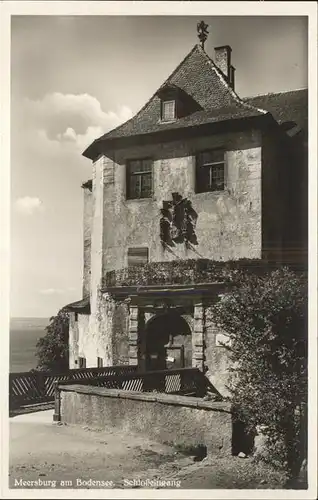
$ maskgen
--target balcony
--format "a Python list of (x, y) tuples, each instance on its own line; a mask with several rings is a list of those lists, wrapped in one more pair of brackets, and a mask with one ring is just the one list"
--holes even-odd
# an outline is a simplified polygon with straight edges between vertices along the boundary
[(262, 272), (269, 267), (262, 259), (242, 259), (234, 261), (215, 261), (207, 259), (190, 259), (188, 260), (177, 260), (165, 262), (152, 262), (127, 268), (123, 268), (107, 272), (103, 278), (102, 289), (105, 291), (110, 288), (121, 287), (140, 287), (178, 285), (182, 286), (187, 285), (198, 285), (216, 283), (233, 283), (242, 271), (255, 273)]

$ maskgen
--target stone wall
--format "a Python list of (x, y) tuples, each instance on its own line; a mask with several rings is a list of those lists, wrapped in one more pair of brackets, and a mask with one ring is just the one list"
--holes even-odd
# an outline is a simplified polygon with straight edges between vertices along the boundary
[(59, 419), (64, 423), (85, 426), (95, 429), (113, 428), (143, 435), (159, 442), (186, 447), (198, 445), (206, 445), (207, 453), (213, 455), (230, 455), (232, 448), (232, 418), (230, 404), (210, 402), (197, 398), (163, 394), (148, 394), (77, 385), (59, 386), (60, 394), (60, 415), (55, 416), (55, 419)]
[(277, 261), (301, 263), (306, 253), (306, 243), (307, 219), (305, 195), (303, 182), (306, 177), (307, 162), (304, 148), (300, 139), (292, 139), (275, 130), (274, 132), (265, 131), (262, 136), (262, 208), (263, 258), (268, 260)]
[(78, 321), (76, 321), (76, 313), (70, 311), (69, 316), (69, 368), (72, 369), (78, 368), (78, 340), (79, 336), (78, 327)]
[[(122, 319), (112, 313), (117, 309), (109, 296), (101, 293), (102, 278), (107, 271), (127, 266), (128, 247), (149, 247), (149, 261), (166, 261), (178, 259), (203, 258), (222, 260), (245, 258), (260, 258), (262, 251), (261, 218), (261, 137), (258, 131), (246, 131), (193, 139), (183, 142), (174, 142), (123, 149), (100, 157), (93, 163), (92, 197), (93, 201), (91, 233), (91, 280), (90, 299), (91, 311), (89, 327), (86, 333), (86, 343), (89, 353), (86, 357), (88, 367), (96, 366), (98, 356), (102, 358), (104, 365), (111, 365), (127, 358), (127, 327), (124, 310)], [(184, 197), (188, 197), (198, 215), (196, 230), (198, 245), (188, 248), (183, 244), (178, 244), (169, 251), (163, 249), (160, 239), (160, 211), (163, 201), (172, 199), (172, 192), (177, 192)], [(198, 151), (220, 147), (226, 149), (226, 162), (225, 167), (226, 189), (221, 192), (195, 194), (195, 156)], [(149, 157), (153, 157), (153, 196), (150, 200), (126, 200), (126, 163), (128, 159)], [(203, 326), (196, 320), (197, 330), (192, 338), (192, 357), (195, 361), (195, 366), (203, 367)], [(130, 338), (128, 349), (132, 352), (136, 350)], [(130, 363), (133, 355), (128, 354)]]
[(205, 342), (205, 368), (207, 369), (206, 376), (221, 394), (224, 398), (230, 394), (227, 387), (229, 380), (229, 368), (230, 364), (229, 359), (229, 352), (221, 345), (229, 340), (226, 336), (214, 323), (211, 316), (211, 305), (206, 311), (206, 319), (204, 340)]
[[(115, 306), (114, 300), (107, 294), (103, 294), (99, 292), (98, 295), (97, 306), (93, 322), (91, 319), (90, 327), (94, 326), (93, 334), (91, 336), (96, 354), (95, 361), (97, 356), (103, 359), (103, 366), (111, 366), (114, 364), (113, 359), (113, 344), (114, 340), (113, 333), (113, 329)], [(92, 332), (92, 328), (90, 328), (90, 335)]]
[(285, 196), (285, 187), (280, 181), (284, 179), (286, 184), (289, 180), (282, 173), (284, 170), (284, 156), (282, 153), (282, 147), (278, 139), (272, 134), (264, 133), (262, 139), (262, 201), (262, 236), (263, 258), (272, 261), (280, 261), (282, 257), (282, 252), (284, 229), (284, 220), (287, 220), (285, 212), (287, 206)]
[(85, 357), (87, 369), (97, 367), (97, 357), (101, 358), (103, 362), (103, 366), (107, 366), (129, 364), (128, 312), (128, 305), (124, 302), (116, 302), (107, 294), (102, 294), (99, 290), (93, 315), (83, 314), (69, 313), (70, 320), (69, 331), (69, 368), (78, 368), (78, 357)]
[[(175, 142), (130, 148), (107, 153), (107, 157), (103, 161), (103, 206), (104, 217), (103, 222), (103, 274), (110, 270), (127, 266), (128, 247), (143, 246), (149, 248), (149, 261), (159, 261), (202, 257), (217, 260), (261, 257), (261, 136), (256, 130), (194, 139), (183, 142)], [(177, 192), (184, 197), (188, 197), (198, 215), (196, 230), (198, 245), (189, 250), (182, 244), (177, 245), (169, 251), (162, 249), (159, 234), (160, 211), (163, 200), (172, 200), (172, 192)], [(226, 150), (226, 190), (219, 192), (195, 194), (195, 155), (197, 151), (221, 147)], [(153, 157), (153, 195), (152, 199), (126, 200), (126, 161), (131, 158)]]
[(104, 208), (103, 199), (104, 181), (104, 162), (103, 157), (99, 157), (93, 164), (92, 186), (93, 206), (93, 213), (91, 231), (91, 274), (90, 305), (91, 313), (89, 317), (89, 327), (86, 333), (86, 342), (88, 353), (86, 357), (87, 361), (87, 367), (97, 367), (97, 357), (102, 357), (104, 366), (110, 366), (113, 364), (112, 351), (112, 326), (114, 305), (112, 300), (107, 294), (103, 295), (101, 291), (102, 264), (103, 242), (103, 230)]
[(91, 234), (93, 211), (93, 196), (91, 190), (87, 187), (83, 188), (84, 194), (84, 203), (83, 226), (83, 297), (89, 296), (90, 292), (91, 268)]
[(125, 302), (116, 302), (115, 306), (113, 324), (113, 365), (122, 365), (129, 364), (129, 333), (128, 329), (129, 323), (129, 315), (128, 304)]
[(90, 316), (86, 314), (80, 314), (72, 312), (68, 314), (70, 319), (69, 328), (69, 368), (72, 369), (79, 368), (78, 361), (78, 357), (86, 357), (87, 367), (96, 367), (95, 351), (87, 334), (89, 330), (89, 320)]

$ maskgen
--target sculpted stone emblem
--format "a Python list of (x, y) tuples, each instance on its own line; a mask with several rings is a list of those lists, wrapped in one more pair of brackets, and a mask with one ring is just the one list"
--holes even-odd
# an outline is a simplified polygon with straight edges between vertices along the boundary
[(198, 244), (197, 237), (195, 233), (195, 229), (198, 216), (195, 210), (193, 209), (191, 201), (186, 198), (183, 198), (179, 193), (175, 192), (172, 195), (172, 201), (163, 201), (163, 205), (161, 210), (160, 229), (160, 237), (163, 245), (172, 247), (182, 243), (196, 245)]
[(201, 43), (201, 46), (204, 50), (204, 46), (206, 39), (207, 41), (208, 33), (209, 33), (207, 27), (208, 29), (208, 25), (202, 20), (201, 22), (197, 24), (197, 29), (198, 37)]

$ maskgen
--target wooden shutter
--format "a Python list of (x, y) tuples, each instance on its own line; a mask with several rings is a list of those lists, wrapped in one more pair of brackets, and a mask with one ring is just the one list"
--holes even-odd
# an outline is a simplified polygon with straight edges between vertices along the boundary
[(79, 368), (86, 368), (86, 358), (82, 357), (79, 357)]
[(148, 248), (146, 247), (136, 247), (134, 248), (129, 248), (128, 251), (128, 267), (131, 267), (140, 264), (147, 264), (149, 260), (148, 252)]

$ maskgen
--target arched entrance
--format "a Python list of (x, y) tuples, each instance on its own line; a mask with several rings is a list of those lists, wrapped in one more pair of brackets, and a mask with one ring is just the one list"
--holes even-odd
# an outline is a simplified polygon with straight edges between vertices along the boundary
[(190, 367), (192, 364), (192, 340), (190, 327), (185, 319), (177, 313), (173, 312), (157, 315), (149, 320), (145, 328), (145, 362), (147, 371), (168, 369), (175, 368), (181, 368), (186, 366)]

